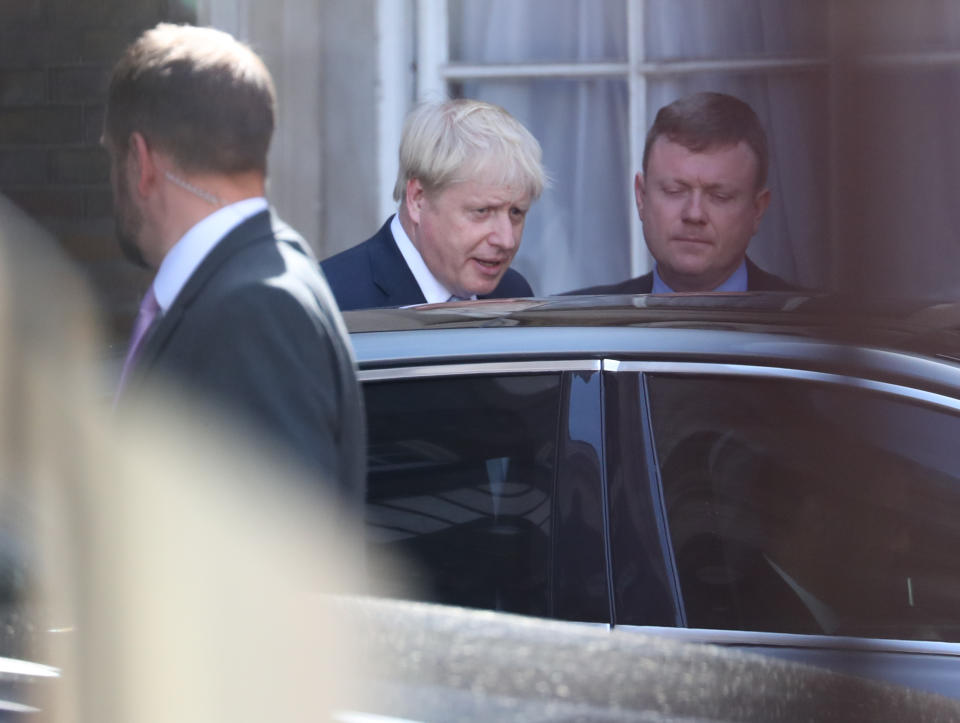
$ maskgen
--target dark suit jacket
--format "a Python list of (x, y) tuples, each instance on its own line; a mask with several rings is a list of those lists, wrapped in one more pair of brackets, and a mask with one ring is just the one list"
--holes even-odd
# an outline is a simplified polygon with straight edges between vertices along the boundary
[[(653, 282), (653, 271), (644, 275), (614, 284), (590, 287), (565, 293), (564, 295), (621, 294), (647, 294), (652, 292)], [(790, 284), (781, 278), (762, 269), (746, 258), (748, 291), (798, 291), (799, 287)]]
[(342, 496), (358, 512), (365, 496), (366, 450), (363, 411), (352, 352), (340, 314), (312, 253), (299, 235), (266, 210), (244, 221), (219, 241), (185, 284), (168, 311), (149, 332), (121, 400), (122, 407), (134, 400), (137, 388), (167, 378), (189, 394), (200, 395), (267, 440), (275, 441)]
[[(425, 303), (426, 299), (395, 242), (390, 229), (392, 215), (374, 236), (358, 245), (322, 261), (321, 267), (341, 310), (347, 310), (411, 305)], [(512, 269), (508, 269), (495, 290), (491, 294), (477, 298), (501, 298), (528, 297), (533, 295), (532, 289), (520, 273)]]

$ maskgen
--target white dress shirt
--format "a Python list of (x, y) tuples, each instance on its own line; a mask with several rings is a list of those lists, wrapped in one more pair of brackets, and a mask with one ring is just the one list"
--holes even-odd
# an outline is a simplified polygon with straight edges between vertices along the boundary
[(219, 209), (196, 224), (171, 248), (161, 263), (153, 283), (153, 290), (162, 313), (166, 313), (185, 284), (211, 250), (233, 229), (252, 216), (268, 208), (268, 201), (263, 197), (256, 197), (239, 201)]
[[(393, 237), (408, 267), (414, 276), (427, 304), (447, 302), (453, 294), (434, 276), (427, 266), (421, 255), (404, 230), (397, 214), (392, 219), (390, 229)], [(476, 299), (475, 294), (469, 298)]]

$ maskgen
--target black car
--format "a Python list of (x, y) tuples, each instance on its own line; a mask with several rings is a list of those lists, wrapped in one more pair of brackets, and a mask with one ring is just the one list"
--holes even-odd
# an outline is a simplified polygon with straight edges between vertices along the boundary
[(960, 405), (960, 306), (864, 305), (827, 297), (749, 295), (586, 297), (484, 302), (346, 313), (365, 391), (369, 430), (368, 535), (373, 560), (384, 551), (415, 560), (412, 595), (422, 600), (614, 626), (745, 648), (960, 697)]

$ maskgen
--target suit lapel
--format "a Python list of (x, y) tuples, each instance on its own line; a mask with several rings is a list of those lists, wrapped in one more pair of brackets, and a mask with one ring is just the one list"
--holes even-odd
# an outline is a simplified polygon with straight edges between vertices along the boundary
[(390, 232), (391, 216), (374, 237), (369, 252), (373, 282), (384, 297), (383, 306), (397, 306), (415, 303), (425, 303), (426, 300), (413, 274), (410, 270)]
[(244, 221), (232, 230), (216, 244), (189, 278), (167, 311), (148, 333), (134, 371), (134, 377), (147, 370), (156, 359), (179, 324), (185, 312), (212, 277), (228, 259), (245, 247), (273, 236), (273, 219), (270, 210), (265, 210)]

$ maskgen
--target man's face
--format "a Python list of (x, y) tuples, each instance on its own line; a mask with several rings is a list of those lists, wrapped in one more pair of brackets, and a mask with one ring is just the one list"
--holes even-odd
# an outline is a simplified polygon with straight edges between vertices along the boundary
[(407, 211), (415, 228), (411, 238), (431, 272), (451, 293), (465, 298), (474, 295), (485, 295), (494, 291), (513, 259), (520, 245), (526, 214), (531, 204), (528, 194), (509, 187), (493, 185), (478, 181), (459, 182), (439, 191), (428, 193), (416, 178), (407, 185)]
[(129, 261), (143, 268), (149, 267), (139, 246), (140, 237), (143, 231), (144, 221), (143, 213), (134, 201), (131, 189), (130, 173), (127, 167), (130, 151), (121, 152), (106, 141), (103, 144), (107, 150), (111, 160), (111, 182), (113, 194), (113, 207), (116, 235), (122, 252)]
[(725, 281), (742, 262), (750, 239), (755, 233), (769, 201), (769, 190), (756, 188), (757, 157), (745, 142), (695, 152), (662, 136), (651, 147), (645, 176), (638, 172), (635, 183), (636, 201), (647, 245), (658, 265), (658, 272), (670, 287), (677, 291), (711, 291)]

